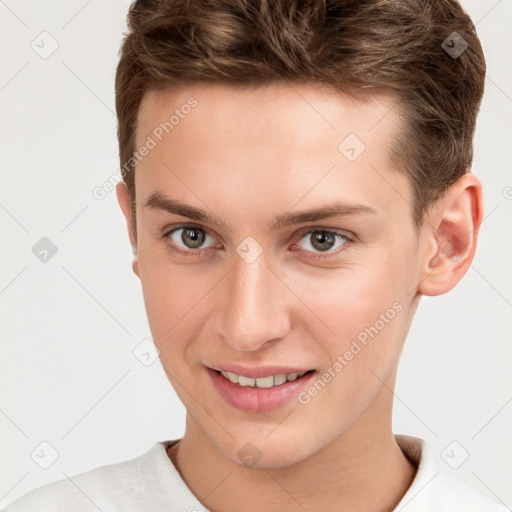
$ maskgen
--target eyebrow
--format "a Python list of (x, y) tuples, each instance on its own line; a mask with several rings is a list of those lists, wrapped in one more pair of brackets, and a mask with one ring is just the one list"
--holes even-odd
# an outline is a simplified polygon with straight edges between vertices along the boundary
[[(298, 224), (336, 217), (360, 214), (378, 214), (377, 210), (371, 207), (365, 205), (334, 202), (317, 208), (294, 213), (287, 212), (277, 215), (268, 227), (269, 231), (291, 226)], [(222, 219), (214, 214), (181, 202), (175, 199), (170, 198), (159, 192), (154, 192), (145, 201), (144, 206), (153, 209), (160, 210), (217, 226), (221, 227), (227, 225)]]

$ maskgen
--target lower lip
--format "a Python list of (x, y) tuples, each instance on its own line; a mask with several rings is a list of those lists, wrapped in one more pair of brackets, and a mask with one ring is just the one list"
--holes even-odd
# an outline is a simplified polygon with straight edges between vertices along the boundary
[(233, 383), (216, 371), (209, 368), (207, 368), (210, 377), (215, 388), (222, 397), (232, 406), (243, 411), (253, 413), (262, 413), (275, 410), (283, 406), (291, 400), (305, 388), (313, 378), (315, 373), (314, 371), (306, 374), (298, 378), (294, 381), (290, 381), (272, 388), (262, 388), (243, 386)]

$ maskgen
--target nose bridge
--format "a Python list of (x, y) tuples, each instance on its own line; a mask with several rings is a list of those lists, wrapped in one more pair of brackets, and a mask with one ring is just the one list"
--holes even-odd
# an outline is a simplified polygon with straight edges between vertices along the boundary
[(233, 270), (228, 274), (228, 283), (224, 298), (224, 302), (217, 312), (220, 316), (218, 326), (219, 332), (234, 349), (250, 351), (256, 350), (269, 341), (284, 336), (288, 325), (288, 314), (283, 302), (282, 285), (273, 273), (267, 266), (267, 260), (263, 253), (255, 261), (249, 262), (237, 255), (235, 261)]

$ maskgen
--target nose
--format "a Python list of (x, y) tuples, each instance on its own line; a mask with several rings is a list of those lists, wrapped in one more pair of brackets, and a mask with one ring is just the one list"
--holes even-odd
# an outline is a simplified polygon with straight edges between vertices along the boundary
[(226, 277), (221, 302), (216, 305), (217, 320), (216, 324), (217, 332), (233, 349), (240, 351), (256, 351), (269, 342), (284, 338), (290, 327), (290, 320), (287, 306), (290, 299), (291, 293), (277, 276), (277, 272), (267, 266), (267, 260), (264, 256), (265, 252), (250, 264), (237, 256), (233, 268)]

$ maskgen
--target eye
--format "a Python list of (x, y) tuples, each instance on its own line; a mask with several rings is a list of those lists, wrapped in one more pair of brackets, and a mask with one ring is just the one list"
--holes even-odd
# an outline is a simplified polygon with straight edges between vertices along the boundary
[[(302, 248), (309, 252), (318, 253), (311, 257), (322, 258), (326, 258), (331, 257), (340, 253), (347, 249), (347, 245), (352, 241), (347, 235), (331, 229), (321, 228), (314, 228), (302, 234), (300, 240), (306, 240)], [(292, 246), (292, 250), (295, 250)]]
[[(208, 233), (205, 229), (192, 225), (188, 225), (175, 228), (163, 234), (165, 240), (169, 249), (173, 252), (187, 256), (200, 256), (209, 249), (218, 246), (218, 243)], [(202, 247), (208, 237), (213, 241), (205, 247)]]
[[(169, 250), (174, 253), (184, 256), (201, 257), (211, 249), (223, 247), (216, 240), (205, 228), (193, 225), (182, 225), (165, 232), (162, 236)], [(302, 249), (309, 253), (314, 253), (308, 257), (316, 258), (329, 258), (337, 255), (346, 250), (353, 240), (346, 234), (332, 229), (316, 227), (300, 234), (299, 241), (305, 240), (304, 244), (299, 244), (299, 249)], [(289, 249), (296, 252), (297, 248), (296, 244)], [(208, 245), (204, 245), (208, 239), (212, 239)]]

